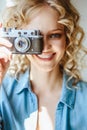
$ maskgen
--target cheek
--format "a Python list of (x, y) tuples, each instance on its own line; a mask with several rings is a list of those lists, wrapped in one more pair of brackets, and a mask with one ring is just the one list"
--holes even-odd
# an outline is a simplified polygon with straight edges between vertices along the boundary
[(60, 45), (60, 49), (64, 51), (65, 51), (66, 47), (66, 42), (65, 38), (64, 38), (61, 43)]
[(66, 42), (63, 42), (60, 46), (61, 51), (62, 50), (65, 50), (66, 46)]
[(66, 49), (66, 37), (64, 35), (60, 40), (56, 41), (54, 41), (54, 45), (57, 50), (61, 50), (61, 51)]
[(64, 41), (56, 44), (55, 45), (55, 49), (58, 51), (64, 51), (66, 48), (66, 42)]

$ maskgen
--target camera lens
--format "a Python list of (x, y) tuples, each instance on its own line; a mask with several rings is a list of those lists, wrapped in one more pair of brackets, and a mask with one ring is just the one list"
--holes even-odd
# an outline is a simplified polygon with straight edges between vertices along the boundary
[(31, 45), (31, 44), (30, 40), (24, 37), (17, 37), (14, 42), (14, 46), (17, 51), (21, 53), (26, 53), (29, 49)]

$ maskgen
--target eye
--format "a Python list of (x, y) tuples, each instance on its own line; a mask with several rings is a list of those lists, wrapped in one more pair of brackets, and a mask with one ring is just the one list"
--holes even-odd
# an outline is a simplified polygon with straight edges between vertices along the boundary
[(53, 33), (55, 34), (50, 34), (49, 37), (51, 39), (58, 39), (62, 37), (62, 34), (60, 33)]

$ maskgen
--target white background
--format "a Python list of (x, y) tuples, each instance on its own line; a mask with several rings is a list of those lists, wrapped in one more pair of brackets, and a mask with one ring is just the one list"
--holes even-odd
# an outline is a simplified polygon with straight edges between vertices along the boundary
[[(80, 20), (80, 24), (85, 32), (85, 37), (83, 41), (83, 46), (84, 44), (87, 48), (87, 0), (71, 0), (72, 2), (78, 10), (80, 14), (81, 18)], [(2, 10), (3, 10), (5, 6), (6, 0), (0, 0), (0, 19), (1, 21), (1, 16)], [(87, 81), (87, 68), (86, 68), (81, 71), (81, 72), (83, 79)], [(86, 58), (86, 60), (87, 60), (87, 59)]]

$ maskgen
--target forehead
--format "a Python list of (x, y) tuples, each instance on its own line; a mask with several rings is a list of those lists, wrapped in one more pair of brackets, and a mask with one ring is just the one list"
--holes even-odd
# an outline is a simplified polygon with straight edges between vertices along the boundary
[(35, 15), (32, 15), (32, 16), (29, 22), (25, 27), (27, 29), (32, 29), (47, 30), (53, 30), (59, 28), (63, 28), (63, 25), (62, 25), (58, 23), (59, 17), (59, 16), (58, 12), (54, 9), (48, 6), (43, 6), (45, 7), (41, 8), (39, 12), (35, 13)]

